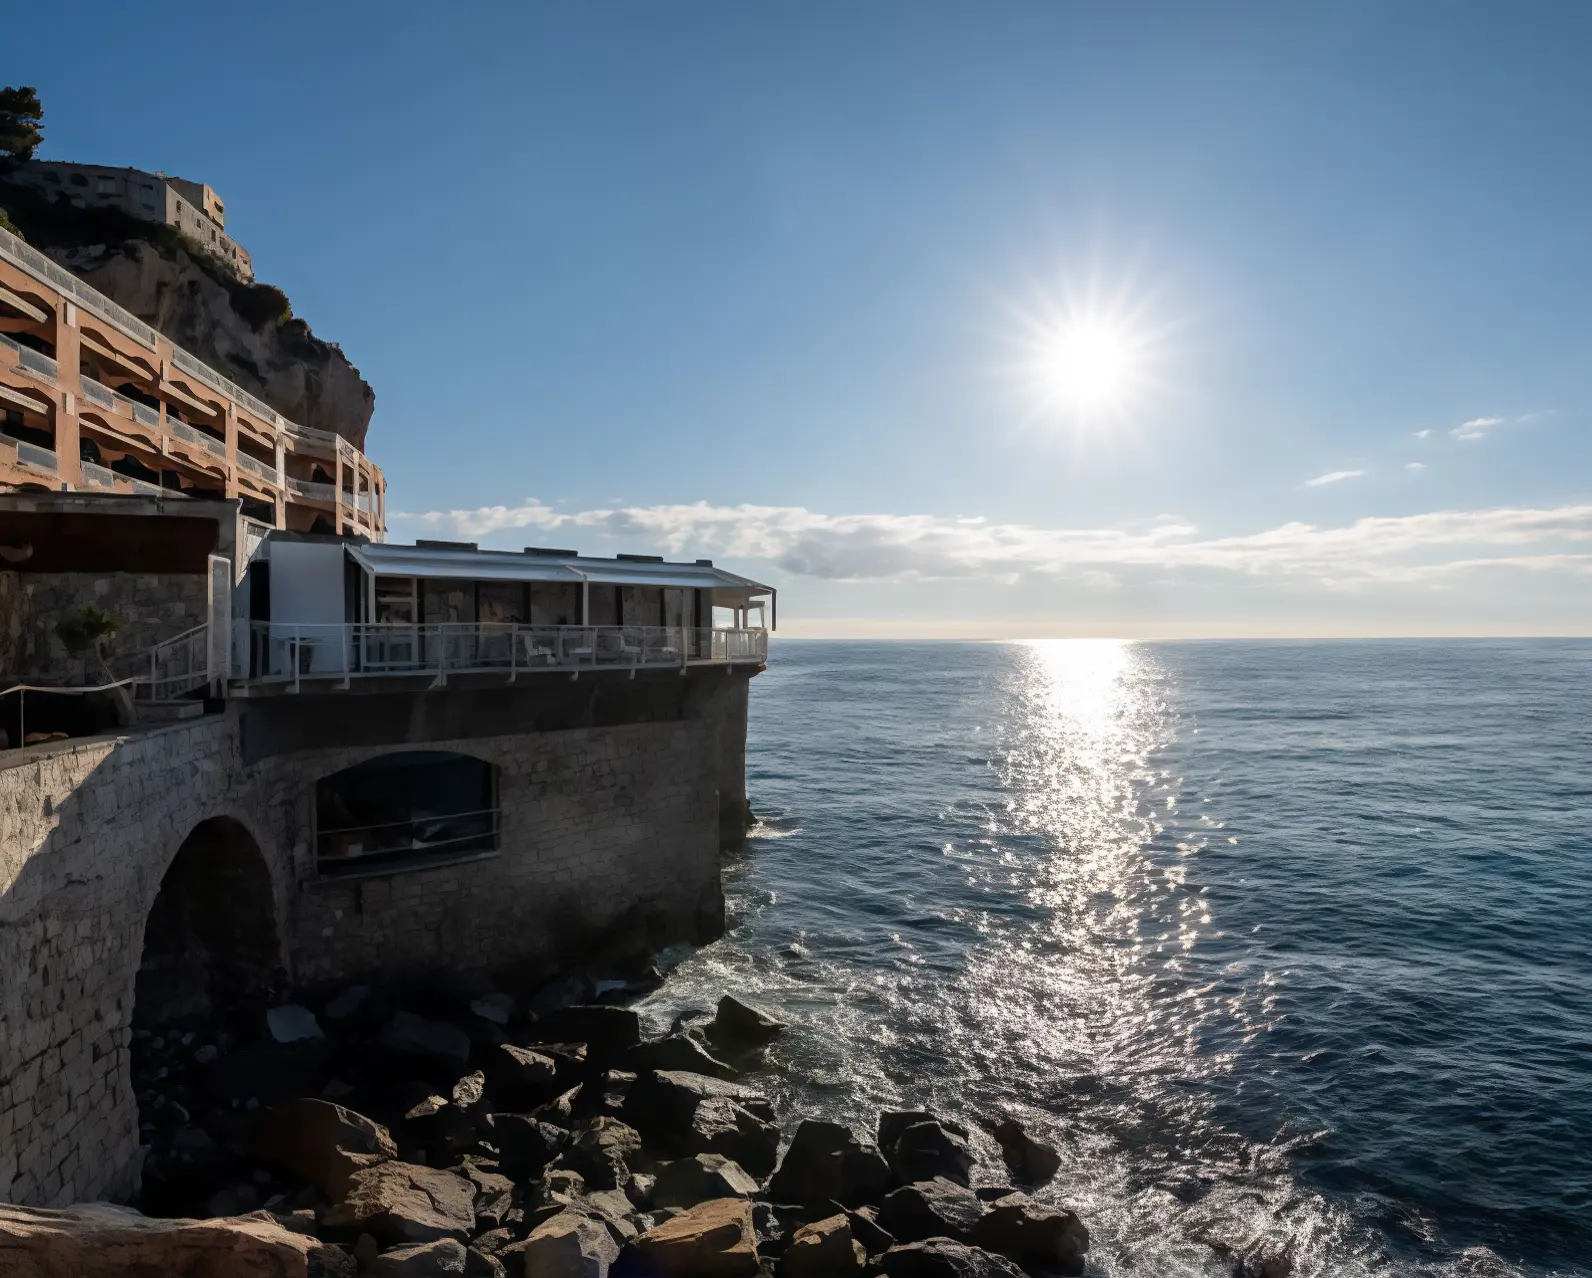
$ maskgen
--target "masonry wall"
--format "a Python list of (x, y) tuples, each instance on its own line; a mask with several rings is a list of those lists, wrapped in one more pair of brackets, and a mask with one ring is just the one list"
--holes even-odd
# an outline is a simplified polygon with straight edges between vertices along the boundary
[(64, 573), (0, 572), (0, 674), (78, 684), (102, 682), (102, 673), (93, 659), (69, 653), (56, 631), (57, 626), (88, 601), (121, 617), (124, 624), (103, 648), (108, 657), (140, 651), (208, 621), (209, 579), (203, 574)]
[(134, 1193), (141, 1163), (127, 1052), (144, 927), (166, 868), (196, 824), (229, 816), (252, 836), (269, 873), (284, 966), (298, 983), (346, 980), (368, 971), (448, 964), (528, 980), (603, 948), (648, 946), (718, 935), (723, 909), (718, 876), (718, 764), (715, 724), (685, 720), (434, 741), (426, 747), (470, 753), (497, 765), (504, 834), (497, 854), (438, 867), (355, 880), (317, 881), (313, 861), (314, 786), (318, 778), (398, 747), (393, 745), (285, 752), (244, 764), (235, 705), (228, 713), (136, 733), (0, 755), (0, 1146), (0, 1199), (44, 1206)]

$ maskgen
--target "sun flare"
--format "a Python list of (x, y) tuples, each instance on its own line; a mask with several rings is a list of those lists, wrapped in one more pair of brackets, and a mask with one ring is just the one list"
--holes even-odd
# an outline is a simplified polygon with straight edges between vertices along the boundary
[(1139, 370), (1137, 352), (1129, 335), (1111, 324), (1095, 320), (1083, 320), (1068, 324), (1053, 334), (1044, 353), (1045, 377), (1050, 392), (1059, 403), (1084, 412), (1120, 407), (1132, 390)]

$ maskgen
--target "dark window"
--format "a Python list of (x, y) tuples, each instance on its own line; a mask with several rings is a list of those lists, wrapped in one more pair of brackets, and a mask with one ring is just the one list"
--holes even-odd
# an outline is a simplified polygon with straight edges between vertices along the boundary
[(498, 847), (497, 769), (480, 759), (446, 752), (418, 751), (379, 756), (317, 782), (317, 858), (322, 875), (375, 870), (491, 851)]
[(72, 174), (69, 180), (72, 185), (77, 186), (86, 187), (88, 184), (86, 176), (82, 174)]

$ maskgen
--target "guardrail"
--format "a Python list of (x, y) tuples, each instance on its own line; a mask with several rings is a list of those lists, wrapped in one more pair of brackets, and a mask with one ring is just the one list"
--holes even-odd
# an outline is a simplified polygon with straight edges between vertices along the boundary
[(334, 484), (291, 478), (287, 481), (289, 489), (295, 494), (309, 499), (334, 502), (336, 491)]
[(168, 416), (167, 427), (176, 438), (203, 448), (223, 460), (226, 454), (226, 443), (196, 429), (175, 418)]
[(212, 674), (209, 667), (208, 624), (202, 624), (156, 645), (145, 651), (111, 659), (109, 664), (113, 672), (125, 676), (125, 680), (134, 684), (134, 699), (159, 701), (175, 699), (204, 686), (211, 681)]
[(705, 664), (764, 664), (767, 654), (767, 631), (752, 629), (723, 630), (683, 627), (602, 626), (537, 626), (508, 623), (353, 623), (318, 625), (241, 621), (234, 623), (234, 679), (247, 682), (300, 684), (305, 679), (348, 681), (357, 678), (426, 677), (443, 684), (450, 675), (478, 673), (507, 674), (511, 680), (523, 674), (551, 671), (576, 672), (589, 669), (680, 668)]
[(156, 349), (158, 335), (155, 330), (66, 270), (10, 233), (0, 229), (0, 256), (50, 284), (88, 310), (95, 313), (150, 349)]
[(54, 381), (58, 376), (58, 368), (55, 359), (0, 334), (0, 349), (8, 350), (16, 362), (16, 368), (47, 380)]
[(240, 450), (236, 456), (237, 463), (240, 468), (274, 485), (280, 486), (280, 477), (275, 465), (267, 465), (248, 454), (244, 453)]
[(53, 474), (58, 471), (58, 457), (54, 451), (23, 441), (16, 441), (16, 448), (19, 461), (24, 464)]

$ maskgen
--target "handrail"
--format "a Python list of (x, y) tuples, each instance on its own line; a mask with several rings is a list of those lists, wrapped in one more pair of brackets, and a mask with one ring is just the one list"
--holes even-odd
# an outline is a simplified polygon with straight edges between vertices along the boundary
[(15, 684), (0, 691), (0, 697), (16, 692), (19, 698), (18, 748), (24, 748), (26, 740), (25, 721), (25, 695), (27, 691), (58, 693), (64, 695), (82, 695), (90, 693), (107, 691), (133, 684), (136, 680), (129, 678), (94, 686)]

